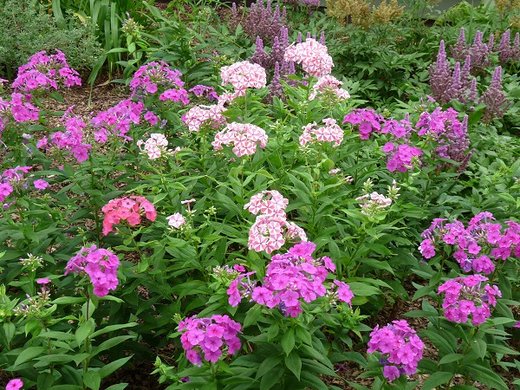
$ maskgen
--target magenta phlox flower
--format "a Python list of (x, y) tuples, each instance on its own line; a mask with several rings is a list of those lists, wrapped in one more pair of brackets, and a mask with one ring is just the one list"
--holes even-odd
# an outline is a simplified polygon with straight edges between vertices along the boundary
[(17, 77), (11, 86), (14, 90), (26, 93), (36, 90), (47, 90), (52, 89), (57, 90), (61, 86), (68, 88), (75, 86), (81, 86), (81, 79), (78, 72), (71, 68), (68, 64), (65, 56), (63, 52), (56, 50), (56, 54), (49, 55), (44, 51), (39, 52), (30, 57), (27, 63), (19, 67)]
[(130, 130), (132, 125), (136, 125), (140, 123), (145, 107), (143, 102), (135, 102), (130, 99), (125, 99), (114, 106), (104, 111), (98, 113), (91, 121), (91, 123), (95, 129), (94, 136), (96, 142), (103, 143), (107, 142), (109, 136), (115, 136), (121, 138), (125, 141), (129, 141), (133, 139), (127, 135)]
[(222, 357), (228, 354), (233, 355), (237, 353), (241, 347), (241, 343), (238, 335), (241, 331), (241, 325), (231, 319), (226, 315), (213, 315), (212, 317), (200, 318), (194, 316), (186, 318), (179, 323), (178, 330), (181, 334), (181, 343), (186, 354), (186, 358), (194, 365), (201, 366), (204, 359), (211, 363), (215, 363)]
[(95, 295), (101, 297), (105, 296), (111, 291), (116, 289), (119, 283), (117, 277), (117, 273), (120, 263), (118, 257), (113, 253), (106, 249), (99, 248), (95, 245), (83, 248), (73, 257), (68, 261), (64, 275), (71, 273), (84, 273), (88, 275), (94, 288), (93, 290)]
[(411, 328), (405, 320), (397, 320), (381, 328), (377, 325), (370, 334), (370, 339), (368, 343), (368, 353), (372, 353), (379, 352), (382, 356), (380, 360), (384, 367), (383, 374), (387, 380), (391, 382), (404, 374), (411, 375), (417, 371), (417, 366), (423, 355), (424, 345), (422, 341), (417, 335), (415, 330)]
[(502, 297), (501, 292), (497, 286), (486, 283), (489, 279), (482, 275), (476, 274), (463, 277), (458, 277), (447, 281), (438, 287), (438, 294), (444, 294), (443, 304), (442, 305), (445, 317), (450, 321), (458, 323), (466, 323), (471, 317), (471, 321), (474, 326), (478, 326), (484, 322), (491, 316), (491, 308), (495, 307), (497, 302), (497, 298)]
[(154, 61), (140, 67), (134, 74), (130, 83), (130, 88), (133, 97), (140, 97), (160, 94), (160, 100), (169, 100), (185, 104), (189, 103), (187, 91), (183, 88), (184, 83), (181, 79), (182, 74), (179, 70), (173, 69), (164, 61)]
[(363, 140), (368, 140), (372, 132), (380, 132), (382, 128), (383, 123), (385, 122), (383, 117), (372, 109), (368, 108), (362, 108), (360, 109), (356, 109), (351, 112), (344, 117), (343, 124), (348, 123), (352, 125), (358, 126), (360, 137)]
[(17, 378), (9, 381), (6, 386), (5, 390), (19, 390), (23, 388), (24, 384), (24, 383), (21, 378)]

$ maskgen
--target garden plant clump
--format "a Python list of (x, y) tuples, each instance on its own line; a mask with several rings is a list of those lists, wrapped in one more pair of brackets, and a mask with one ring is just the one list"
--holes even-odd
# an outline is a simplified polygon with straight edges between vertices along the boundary
[(426, 1), (408, 2), (329, 1), (325, 12), (315, 1), (255, 2), (249, 5), (191, 2), (80, 2), (60, 0), (35, 2), (23, 10), (23, 24), (41, 32), (34, 20), (51, 20), (57, 32), (81, 30), (91, 41), (81, 43), (100, 55), (94, 62), (88, 51), (81, 54), (67, 45), (35, 47), (29, 54), (25, 44), (0, 67), (0, 281), (0, 387), (8, 390), (237, 389), (507, 389), (520, 387), (520, 201), (520, 38), (517, 2), (498, 2), (476, 6), (463, 2), (442, 12)]

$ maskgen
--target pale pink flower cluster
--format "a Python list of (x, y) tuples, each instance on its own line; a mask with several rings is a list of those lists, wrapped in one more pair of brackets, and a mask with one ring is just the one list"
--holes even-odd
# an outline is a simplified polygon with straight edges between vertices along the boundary
[(289, 46), (285, 51), (284, 60), (288, 62), (292, 61), (301, 65), (304, 71), (310, 75), (318, 78), (330, 74), (334, 65), (332, 58), (328, 53), (327, 47), (312, 38), (307, 38), (304, 42)]
[(381, 194), (376, 192), (372, 192), (372, 193), (361, 196), (355, 199), (360, 202), (361, 212), (366, 215), (371, 216), (384, 209), (388, 207), (392, 204), (392, 199)]
[(338, 147), (341, 143), (343, 139), (344, 133), (342, 129), (338, 126), (336, 120), (332, 118), (327, 118), (323, 120), (324, 126), (320, 127), (314, 122), (307, 125), (303, 127), (303, 132), (299, 139), (300, 146), (304, 146), (309, 143), (313, 142), (328, 142), (332, 143), (334, 147)]
[(113, 230), (114, 226), (126, 220), (129, 226), (138, 226), (141, 222), (141, 218), (143, 214), (150, 221), (155, 221), (157, 214), (154, 205), (145, 198), (141, 196), (131, 196), (127, 197), (123, 197), (110, 200), (101, 210), (104, 214), (103, 227), (103, 235), (108, 235)]
[(232, 151), (238, 158), (246, 155), (252, 155), (256, 152), (257, 146), (264, 148), (266, 147), (268, 139), (266, 132), (261, 128), (252, 124), (230, 123), (221, 131), (215, 135), (215, 140), (211, 143), (215, 150), (222, 150), (224, 146), (234, 145)]
[(178, 212), (166, 218), (168, 222), (168, 225), (173, 228), (178, 229), (186, 223), (186, 221), (183, 215)]
[(228, 66), (221, 67), (221, 73), (222, 85), (232, 85), (235, 90), (235, 96), (242, 96), (248, 88), (254, 88), (258, 89), (266, 86), (266, 73), (264, 68), (260, 65), (251, 63), (247, 61), (241, 61)]
[(166, 138), (163, 134), (157, 133), (150, 134), (150, 138), (145, 141), (141, 140), (137, 141), (137, 145), (144, 154), (148, 155), (149, 160), (155, 160), (167, 156), (172, 155), (179, 151), (180, 147), (173, 150), (167, 148), (168, 142)]
[(243, 207), (254, 215), (263, 214), (261, 215), (281, 216), (285, 216), (285, 210), (288, 205), (288, 200), (279, 192), (275, 190), (269, 191), (263, 191), (251, 197), (250, 201)]
[(312, 90), (309, 96), (309, 100), (314, 100), (318, 95), (330, 96), (330, 95), (334, 96), (339, 100), (345, 100), (351, 97), (350, 96), (349, 92), (341, 87), (343, 83), (331, 75), (325, 75), (321, 76), (313, 86)]
[[(281, 248), (284, 244), (286, 239), (293, 239), (298, 238), (302, 241), (307, 241), (307, 237), (305, 231), (293, 222), (287, 221), (287, 217), (285, 211), (288, 201), (276, 191), (265, 191), (253, 196), (250, 201), (244, 208), (249, 210), (254, 214), (259, 214), (256, 219), (249, 232), (249, 236), (248, 245), (249, 249), (259, 252), (263, 251), (269, 253)], [(263, 209), (267, 212), (265, 214), (261, 213)]]
[(225, 108), (223, 104), (215, 104), (217, 105), (205, 106), (194, 106), (185, 114), (182, 117), (183, 122), (187, 125), (189, 130), (193, 132), (198, 132), (203, 125), (207, 125), (214, 129), (218, 128), (226, 123), (226, 119), (223, 114)]

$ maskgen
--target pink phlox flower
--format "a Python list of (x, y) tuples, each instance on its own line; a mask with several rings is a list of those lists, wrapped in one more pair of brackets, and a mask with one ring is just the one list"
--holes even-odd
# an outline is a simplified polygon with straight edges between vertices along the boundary
[(327, 96), (331, 95), (335, 96), (338, 100), (345, 100), (351, 97), (350, 96), (349, 92), (341, 87), (343, 83), (331, 75), (326, 75), (320, 77), (314, 85), (312, 91), (309, 96), (309, 100), (314, 100), (318, 96), (324, 95)]
[(344, 117), (343, 124), (348, 123), (352, 125), (358, 126), (360, 137), (363, 140), (368, 140), (372, 132), (380, 132), (385, 119), (379, 114), (372, 109), (368, 108), (363, 108), (361, 109), (356, 109), (351, 112)]
[(303, 42), (291, 45), (285, 50), (284, 59), (287, 62), (293, 62), (301, 65), (304, 71), (311, 76), (318, 77), (325, 76), (330, 74), (334, 65), (332, 58), (328, 53), (327, 47), (312, 38), (308, 38)]
[(343, 130), (339, 127), (334, 119), (330, 118), (323, 119), (324, 126), (318, 127), (315, 122), (307, 125), (302, 128), (303, 132), (299, 139), (300, 146), (304, 146), (308, 143), (313, 142), (329, 142), (333, 144), (332, 146), (337, 147), (341, 144), (344, 134)]
[(141, 196), (130, 196), (110, 200), (102, 209), (104, 215), (103, 226), (103, 235), (107, 235), (112, 231), (114, 226), (126, 220), (130, 226), (135, 226), (141, 223), (141, 216), (145, 216), (150, 221), (155, 221), (157, 214), (154, 206), (145, 198)]
[(257, 147), (264, 148), (266, 147), (268, 139), (266, 132), (261, 128), (252, 124), (230, 123), (223, 130), (216, 134), (212, 145), (215, 150), (222, 150), (224, 146), (233, 146), (232, 152), (238, 157), (255, 154)]

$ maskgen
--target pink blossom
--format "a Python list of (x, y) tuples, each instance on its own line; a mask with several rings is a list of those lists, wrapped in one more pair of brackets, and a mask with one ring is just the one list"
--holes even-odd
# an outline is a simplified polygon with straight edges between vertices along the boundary
[(300, 146), (304, 146), (308, 143), (313, 142), (331, 142), (333, 147), (338, 147), (341, 143), (343, 139), (344, 133), (342, 129), (337, 125), (335, 120), (331, 118), (327, 118), (323, 120), (324, 126), (319, 128), (315, 122), (314, 122), (303, 127), (303, 132), (299, 139)]
[(5, 389), (8, 390), (18, 390), (22, 389), (24, 384), (22, 380), (23, 379), (15, 378), (17, 379), (13, 379), (8, 382)]
[(350, 96), (349, 92), (341, 87), (343, 83), (331, 75), (326, 75), (320, 77), (314, 85), (312, 91), (309, 96), (309, 100), (313, 100), (319, 96), (333, 96), (339, 100), (345, 100), (351, 97)]
[(186, 221), (184, 217), (180, 213), (176, 213), (172, 215), (168, 217), (167, 216), (168, 224), (168, 225), (176, 229), (178, 229), (186, 223)]
[(318, 78), (330, 74), (334, 65), (332, 58), (328, 53), (327, 47), (312, 38), (307, 38), (304, 42), (292, 45), (287, 48), (284, 55), (284, 61), (290, 62), (291, 61), (301, 65), (304, 71), (310, 75)]
[(49, 184), (48, 182), (42, 179), (38, 179), (33, 182), (34, 187), (38, 190), (45, 190), (47, 187), (48, 189)]
[(112, 231), (114, 226), (125, 220), (131, 226), (138, 226), (141, 222), (141, 216), (143, 215), (150, 221), (155, 221), (157, 214), (154, 206), (145, 198), (141, 196), (130, 196), (110, 200), (101, 210), (104, 214), (103, 227), (103, 235), (107, 235)]
[(45, 277), (44, 278), (40, 278), (36, 279), (36, 283), (40, 285), (45, 285), (51, 283), (51, 280), (49, 278)]
[(244, 94), (247, 88), (254, 88), (258, 89), (266, 86), (266, 73), (264, 68), (257, 64), (254, 64), (247, 61), (241, 61), (243, 62), (238, 62), (229, 66), (225, 66), (221, 68), (221, 73), (222, 85), (226, 85), (228, 84), (232, 85), (235, 90), (236, 95), (240, 96)]
[(252, 124), (230, 123), (221, 131), (215, 135), (215, 140), (211, 143), (215, 150), (222, 150), (224, 146), (234, 145), (232, 151), (238, 158), (246, 155), (253, 155), (256, 151), (257, 147), (264, 148), (266, 147), (268, 139), (266, 132), (258, 126)]

